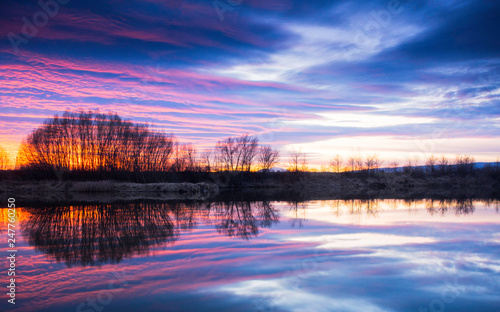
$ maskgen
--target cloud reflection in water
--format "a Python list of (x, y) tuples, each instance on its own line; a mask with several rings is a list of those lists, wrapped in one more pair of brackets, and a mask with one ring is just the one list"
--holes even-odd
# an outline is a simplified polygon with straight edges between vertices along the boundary
[[(417, 311), (441, 300), (448, 312), (469, 310), (494, 311), (500, 302), (498, 279), (500, 258), (499, 238), (500, 218), (496, 209), (499, 201), (462, 201), (334, 200), (297, 203), (276, 202), (138, 203), (36, 208), (20, 208), (24, 232), (20, 243), (25, 263), (31, 263), (23, 271), (23, 311), (37, 310), (44, 311), (62, 311), (73, 310), (90, 296), (95, 296), (112, 282), (114, 272), (123, 272), (125, 282), (114, 293), (114, 298), (104, 311), (145, 311), (168, 307), (175, 311), (237, 310), (242, 311)], [(442, 293), (456, 293), (453, 300), (442, 301)], [(32, 253), (34, 248), (43, 254)]]

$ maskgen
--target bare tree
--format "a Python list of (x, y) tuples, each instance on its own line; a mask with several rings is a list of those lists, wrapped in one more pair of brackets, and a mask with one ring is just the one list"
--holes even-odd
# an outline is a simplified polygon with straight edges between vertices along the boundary
[(174, 149), (173, 157), (173, 161), (171, 166), (171, 170), (175, 172), (188, 171), (199, 171), (199, 165), (196, 158), (196, 149), (190, 144), (181, 144), (177, 143)]
[(455, 159), (455, 165), (456, 169), (459, 174), (469, 174), (473, 172), (474, 160), (474, 158), (466, 155), (457, 155)]
[(342, 157), (340, 154), (336, 154), (330, 162), (330, 166), (332, 167), (333, 171), (338, 173), (342, 171), (343, 161)]
[(356, 157), (354, 156), (350, 156), (347, 161), (349, 167), (352, 172), (356, 170)]
[(203, 171), (207, 172), (211, 172), (216, 169), (215, 166), (213, 155), (214, 157), (214, 155), (212, 150), (205, 150), (201, 155), (200, 165), (201, 165)]
[(439, 165), (441, 173), (445, 173), (447, 170), (449, 163), (448, 159), (443, 155), (439, 160)]
[(275, 149), (273, 149), (269, 146), (262, 146), (261, 148), (260, 146), (258, 158), (259, 166), (266, 171), (274, 167), (279, 161), (279, 151)]
[(383, 161), (380, 160), (377, 154), (368, 155), (365, 161), (366, 168), (371, 176), (371, 171), (377, 171), (383, 162)]
[(221, 167), (220, 169), (224, 169), (228, 171), (234, 171), (238, 169), (239, 163), (239, 159), (237, 158), (238, 154), (238, 145), (235, 137), (230, 137), (226, 139), (219, 141), (216, 146), (217, 158), (219, 163)]
[(409, 157), (403, 170), (408, 173), (410, 172), (414, 172), (417, 165), (417, 162), (414, 160), (410, 158)]
[(394, 161), (390, 163), (389, 165), (390, 169), (391, 167), (393, 172), (397, 172), (399, 167), (399, 163), (396, 161)]
[(426, 164), (427, 170), (431, 172), (435, 172), (436, 166), (439, 160), (438, 158), (433, 155), (432, 155), (427, 159)]
[(376, 154), (374, 154), (373, 160), (374, 168), (377, 172), (382, 165), (383, 165), (384, 161), (380, 159), (378, 155)]
[(289, 170), (293, 172), (297, 172), (307, 170), (307, 161), (305, 153), (299, 150), (294, 150), (290, 153), (289, 166)]
[(250, 171), (253, 163), (258, 152), (258, 139), (245, 134), (239, 137), (232, 137), (219, 141), (216, 146), (216, 156), (222, 167), (222, 169), (229, 171)]
[(170, 157), (174, 149), (175, 139), (173, 135), (150, 131), (146, 125), (134, 124), (128, 121), (124, 121), (116, 114), (102, 114), (90, 111), (76, 113), (66, 112), (60, 117), (56, 116), (45, 121), (42, 126), (34, 131), (22, 142), (18, 154), (18, 163), (20, 168), (81, 170), (90, 171), (112, 171), (116, 170), (135, 171), (167, 171), (170, 167)]
[(354, 157), (355, 162), (355, 166), (356, 170), (362, 170), (364, 169), (362, 156), (358, 155), (359, 156)]
[(238, 136), (237, 141), (239, 145), (239, 150), (241, 154), (241, 171), (247, 171), (247, 172), (251, 171), (252, 166), (255, 159), (259, 152), (258, 145), (258, 140), (256, 137), (252, 137), (247, 134), (244, 135), (239, 137)]
[(0, 147), (0, 170), (5, 170), (9, 168), (10, 164), (9, 156), (8, 155), (5, 149), (1, 146)]
[(190, 144), (185, 144), (184, 147), (184, 152), (187, 162), (187, 166), (186, 170), (189, 171), (200, 171), (200, 168), (199, 163), (197, 159), (197, 152), (194, 146)]
[(374, 164), (373, 155), (368, 155), (366, 158), (365, 163), (364, 161), (365, 167), (369, 172), (372, 168), (373, 170)]

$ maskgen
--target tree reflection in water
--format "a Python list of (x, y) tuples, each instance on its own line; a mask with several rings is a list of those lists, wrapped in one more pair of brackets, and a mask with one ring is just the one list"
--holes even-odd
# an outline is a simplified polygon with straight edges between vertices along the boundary
[[(418, 212), (418, 207), (423, 206), (430, 215), (438, 214), (443, 215), (449, 211), (457, 215), (464, 215), (473, 214), (475, 210), (475, 205), (481, 204), (487, 207), (494, 206), (497, 212), (499, 211), (499, 201), (496, 199), (485, 199), (477, 200), (469, 198), (461, 198), (457, 199), (413, 199), (395, 200), (373, 199), (360, 199), (340, 200), (342, 199), (323, 201), (322, 204), (331, 207), (332, 216), (339, 217), (345, 214), (355, 216), (361, 216), (378, 217), (379, 212), (384, 210), (383, 206), (392, 209), (397, 209), (398, 207), (405, 206), (408, 208), (408, 213), (413, 214)], [(289, 203), (290, 207), (297, 207), (297, 204)], [(382, 202), (386, 205), (381, 205)]]
[(199, 218), (206, 216), (219, 232), (229, 236), (236, 236), (247, 239), (257, 235), (260, 227), (270, 227), (279, 221), (278, 213), (269, 202), (249, 202), (181, 203), (174, 203), (146, 203), (104, 204), (35, 208), (25, 208), (29, 216), (23, 225), (24, 235), (30, 244), (43, 253), (52, 256), (57, 262), (64, 262), (68, 265), (93, 266), (108, 263), (118, 263), (125, 258), (147, 253), (155, 246), (173, 244), (179, 237), (182, 231), (191, 230)]
[[(232, 201), (227, 200), (218, 202), (191, 202), (187, 203), (175, 202), (163, 202), (112, 204), (102, 204), (37, 208), (24, 208), (28, 215), (23, 225), (24, 235), (30, 244), (43, 253), (49, 255), (59, 262), (64, 262), (68, 265), (94, 266), (106, 263), (117, 263), (126, 258), (149, 252), (153, 247), (171, 244), (178, 240), (183, 231), (188, 231), (194, 228), (198, 222), (212, 224), (219, 233), (232, 237), (238, 237), (247, 240), (258, 235), (260, 228), (269, 228), (279, 222), (279, 212), (267, 201)], [(337, 217), (346, 214), (359, 218), (363, 215), (376, 218), (383, 205), (388, 208), (407, 207), (409, 213), (415, 212), (418, 206), (424, 207), (429, 214), (443, 214), (449, 210), (461, 215), (474, 213), (476, 201), (471, 199), (437, 200), (428, 199), (406, 200), (352, 199), (354, 200), (339, 200), (323, 201), (322, 205), (332, 206), (332, 215)], [(307, 202), (292, 201), (287, 203), (285, 210), (291, 212), (289, 217), (292, 227), (299, 226), (306, 220)], [(495, 205), (498, 212), (498, 200), (481, 200), (485, 206)]]
[[(426, 203), (426, 209), (431, 215), (438, 214), (444, 215), (448, 210), (450, 208), (454, 210), (455, 214), (460, 215), (465, 215), (473, 213), (475, 209), (473, 200), (469, 198), (464, 198), (460, 199), (442, 199), (437, 201), (433, 200), (428, 200)], [(493, 201), (486, 201), (486, 205), (487, 204)]]
[(292, 216), (290, 222), (292, 228), (297, 227), (301, 228), (303, 226), (303, 222), (306, 221), (305, 210), (306, 212), (307, 202), (303, 201), (299, 201), (295, 200), (296, 201), (288, 201), (287, 204), (288, 209), (292, 212)]
[[(28, 210), (30, 216), (24, 225), (24, 232), (30, 244), (43, 253), (51, 255), (58, 261), (63, 261), (69, 266), (76, 265), (91, 266), (106, 263), (118, 263), (124, 258), (137, 254), (147, 253), (152, 246), (165, 242), (173, 242), (179, 237), (179, 228), (173, 220), (178, 214), (173, 214), (178, 207), (161, 204), (145, 204), (133, 203), (131, 204), (116, 204), (77, 206), (34, 208)], [(190, 223), (192, 218), (182, 215), (176, 222), (186, 227), (192, 227)], [(190, 213), (186, 209), (183, 213)]]
[(218, 232), (231, 237), (236, 236), (246, 239), (257, 236), (260, 227), (267, 228), (279, 222), (279, 215), (276, 209), (267, 201), (259, 202), (236, 201), (212, 203), (206, 204), (210, 213), (210, 219), (215, 225)]

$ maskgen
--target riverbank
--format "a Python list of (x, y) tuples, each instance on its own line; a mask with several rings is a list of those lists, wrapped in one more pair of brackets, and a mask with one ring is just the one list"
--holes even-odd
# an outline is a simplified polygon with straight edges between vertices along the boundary
[(109, 181), (74, 182), (70, 181), (53, 182), (49, 181), (4, 181), (0, 183), (0, 194), (9, 197), (15, 197), (17, 201), (53, 203), (68, 201), (91, 202), (107, 202), (144, 199), (159, 200), (203, 200), (215, 196), (219, 191), (219, 186), (214, 183), (136, 183)]
[(270, 173), (266, 174), (252, 173), (211, 173), (204, 182), (137, 183), (106, 180), (102, 181), (52, 181), (8, 180), (0, 181), (0, 196), (5, 197), (13, 197), (26, 202), (53, 203), (77, 201), (82, 202), (110, 202), (136, 200), (208, 200), (222, 196), (232, 198), (231, 194), (244, 198), (280, 200), (310, 200), (364, 198), (455, 198), (500, 197), (500, 183), (497, 179), (480, 176), (469, 176), (447, 175), (439, 176), (398, 173), (382, 173), (371, 175), (361, 174), (305, 173)]
[(304, 197), (314, 197), (318, 199), (333, 198), (408, 198), (445, 198), (464, 197), (468, 198), (481, 197), (498, 197), (500, 194), (500, 184), (497, 180), (485, 179), (481, 177), (448, 175), (444, 176), (410, 175), (385, 173), (368, 177), (352, 175), (342, 175), (328, 174), (323, 176), (319, 175), (305, 175), (295, 181), (292, 181), (286, 186), (291, 190)]
[(453, 198), (458, 196), (467, 198), (482, 197), (500, 197), (500, 180), (499, 176), (479, 171), (476, 175), (438, 174), (429, 174), (418, 172), (385, 172), (369, 173), (365, 172), (345, 173), (337, 173), (299, 172), (295, 173), (239, 174), (230, 174), (218, 175), (214, 180), (223, 191), (240, 191), (245, 193), (256, 194), (262, 193), (275, 194), (282, 198), (285, 193), (287, 197), (307, 200), (324, 199), (373, 198)]

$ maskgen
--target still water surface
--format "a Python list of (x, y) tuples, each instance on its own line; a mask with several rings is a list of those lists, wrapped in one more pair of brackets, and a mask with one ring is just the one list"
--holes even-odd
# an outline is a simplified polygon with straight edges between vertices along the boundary
[[(83, 312), (132, 311), (500, 311), (500, 218), (498, 201), (374, 200), (334, 200), (302, 202), (135, 202), (129, 203), (17, 208), (17, 223), (22, 232), (17, 232), (17, 305), (7, 304), (8, 298), (4, 290), (0, 305), (1, 311), (79, 311)], [(1, 253), (7, 255), (7, 209), (0, 210)], [(7, 284), (7, 262), (2, 255), (0, 283), (5, 291)]]

